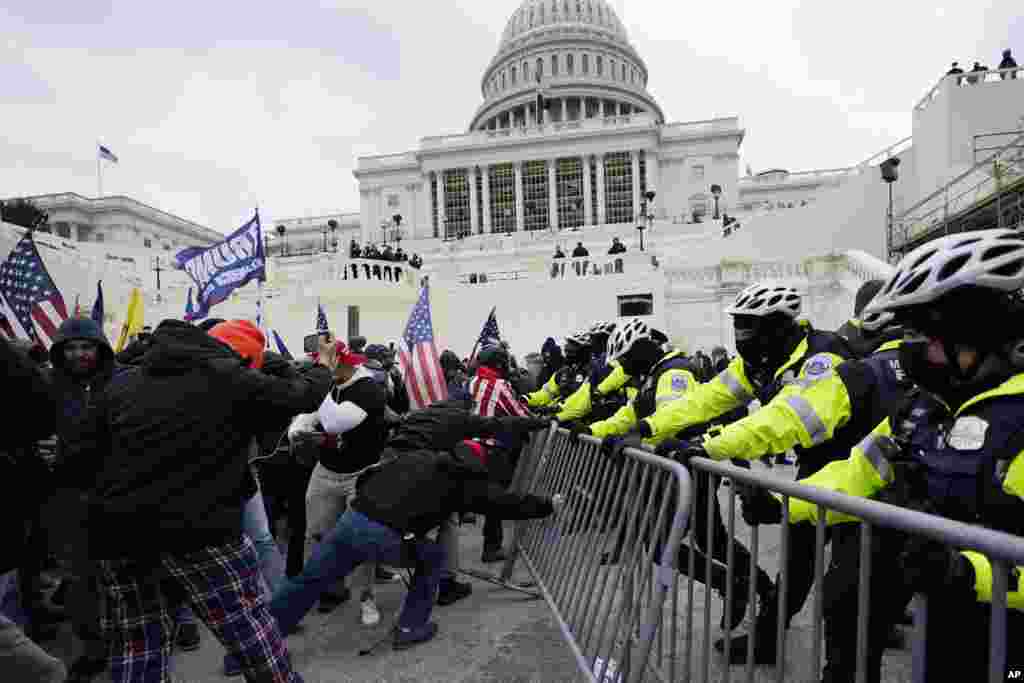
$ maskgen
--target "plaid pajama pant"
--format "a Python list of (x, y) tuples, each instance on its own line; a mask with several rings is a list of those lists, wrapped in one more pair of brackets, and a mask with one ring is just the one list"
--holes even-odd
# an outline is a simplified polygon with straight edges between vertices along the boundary
[(100, 624), (111, 655), (110, 665), (113, 683), (165, 683), (171, 681), (168, 669), (176, 627), (174, 616), (179, 606), (187, 603), (227, 650), (242, 663), (245, 679), (251, 683), (302, 683), (302, 677), (292, 669), (288, 652), (277, 624), (267, 608), (261, 587), (257, 556), (251, 540), (242, 535), (237, 542), (214, 546), (183, 554), (161, 554), (157, 560), (104, 560), (100, 562), (102, 595), (105, 606)]

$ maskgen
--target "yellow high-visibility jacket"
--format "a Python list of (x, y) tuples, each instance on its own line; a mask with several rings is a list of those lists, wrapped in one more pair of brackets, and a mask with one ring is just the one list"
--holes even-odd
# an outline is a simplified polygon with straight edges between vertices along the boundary
[(646, 422), (650, 435), (643, 440), (645, 444), (656, 446), (662, 441), (675, 435), (665, 417), (673, 405), (684, 400), (699, 384), (681, 351), (671, 351), (658, 362), (633, 399), (608, 419), (593, 423), (590, 428), (593, 435), (600, 438), (627, 434), (642, 421)]
[[(915, 445), (910, 455), (929, 464), (929, 477), (943, 476), (942, 463), (958, 458), (989, 459), (1006, 464), (1001, 483), (1001, 492), (1024, 502), (1024, 453), (1017, 438), (1017, 426), (1024, 422), (1019, 400), (1024, 394), (1024, 372), (1011, 378), (998, 387), (975, 396), (957, 409), (927, 413), (929, 422), (913, 425), (912, 438)], [(798, 482), (862, 498), (873, 496), (894, 482), (894, 469), (886, 457), (881, 441), (893, 435), (891, 418), (886, 418), (852, 450), (848, 459), (830, 463), (816, 473)], [(982, 501), (972, 501), (978, 506), (981, 523), (998, 528), (1021, 528), (1019, 518), (1024, 512), (1024, 506), (1015, 508), (1011, 518), (1004, 506), (986, 507)], [(975, 588), (979, 601), (990, 601), (992, 593), (992, 571), (988, 560), (978, 553), (967, 551), (961, 553), (973, 564), (976, 580)], [(790, 523), (817, 521), (818, 506), (802, 499), (789, 498)], [(1008, 602), (1013, 609), (1024, 610), (1024, 588), (1011, 586)], [(826, 524), (856, 520), (853, 516), (827, 510)], [(976, 479), (967, 480), (966, 487), (976, 491), (979, 487)], [(915, 401), (939, 401), (926, 395)], [(931, 500), (941, 508), (941, 500), (933, 495)], [(958, 504), (963, 505), (964, 498), (957, 493)], [(963, 478), (958, 472), (951, 476)]]
[(534, 392), (528, 394), (528, 406), (532, 408), (549, 406), (558, 399), (560, 394), (558, 385), (556, 379), (558, 374), (556, 371), (541, 388)]
[(845, 421), (830, 420), (822, 416), (823, 412), (842, 413), (841, 397), (846, 395), (820, 380), (834, 374), (834, 369), (844, 362), (845, 345), (835, 334), (808, 329), (808, 333), (774, 375), (771, 384), (756, 389), (748, 378), (746, 364), (739, 356), (714, 379), (697, 387), (686, 400), (673, 405), (664, 419), (665, 429), (674, 435), (690, 427), (706, 423), (757, 398), (762, 402), (762, 409), (723, 428), (712, 429), (704, 444), (709, 456), (717, 460), (738, 458), (755, 459), (764, 455), (781, 453), (797, 444), (807, 449), (824, 444)]
[[(591, 385), (589, 380), (563, 402), (561, 411), (555, 418), (560, 422), (566, 422), (580, 419), (590, 414), (592, 408)], [(595, 391), (602, 396), (611, 394), (623, 388), (631, 379), (616, 360), (609, 364), (614, 368), (601, 382)]]

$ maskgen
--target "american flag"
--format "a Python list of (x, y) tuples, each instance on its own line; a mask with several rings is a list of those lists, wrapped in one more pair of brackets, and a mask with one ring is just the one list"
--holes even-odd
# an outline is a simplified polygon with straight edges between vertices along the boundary
[(447, 387), (434, 339), (429, 300), (429, 288), (424, 284), (419, 298), (412, 311), (403, 336), (399, 354), (406, 385), (413, 409), (418, 409), (447, 398)]
[(472, 396), (478, 414), (485, 417), (529, 416), (530, 412), (518, 398), (507, 380), (495, 377), (483, 376), (479, 373), (470, 381), (469, 391)]
[(483, 327), (482, 331), (474, 348), (470, 361), (471, 364), (475, 359), (479, 350), (491, 345), (497, 344), (501, 338), (497, 320), (496, 319), (496, 307), (493, 307)]
[(329, 331), (328, 321), (324, 310), (321, 304), (318, 301), (316, 324), (316, 332), (321, 333)]
[(46, 268), (31, 237), (31, 233), (26, 233), (0, 267), (0, 291), (10, 311), (20, 324), (28, 338), (35, 342), (40, 342), (33, 321), (38, 325), (46, 336), (51, 340), (56, 336), (57, 328), (68, 316), (64, 300)]

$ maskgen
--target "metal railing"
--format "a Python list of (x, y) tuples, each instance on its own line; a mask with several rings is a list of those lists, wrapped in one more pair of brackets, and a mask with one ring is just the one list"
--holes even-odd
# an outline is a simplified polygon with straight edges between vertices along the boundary
[(685, 532), (691, 481), (685, 469), (677, 463), (634, 449), (627, 449), (622, 460), (614, 464), (600, 455), (600, 441), (591, 437), (570, 438), (567, 431), (552, 427), (538, 458), (522, 458), (516, 476), (527, 492), (547, 496), (560, 493), (568, 497), (565, 509), (557, 517), (518, 523), (511, 552), (502, 577), (510, 579), (516, 562), (521, 559), (553, 613), (584, 679), (593, 683), (636, 683), (661, 670), (661, 665), (651, 666), (651, 658), (661, 661), (666, 655), (658, 633), (664, 614), (664, 604), (676, 582), (675, 552)]
[[(871, 606), (872, 550), (876, 527), (924, 536), (954, 548), (974, 550), (988, 557), (993, 571), (992, 613), (989, 638), (990, 652), (987, 680), (991, 683), (1007, 680), (1007, 591), (1009, 574), (1013, 566), (1024, 565), (1024, 538), (1019, 537), (867, 499), (861, 499), (723, 463), (699, 458), (691, 460), (695, 478), (707, 477), (693, 484), (715, 490), (722, 477), (731, 481), (724, 504), (725, 532), (729, 538), (735, 538), (737, 487), (746, 486), (766, 489), (781, 496), (783, 516), (780, 531), (780, 567), (778, 590), (775, 681), (820, 680), (822, 625), (824, 618), (824, 585), (827, 511), (837, 511), (859, 521), (860, 545), (857, 592), (856, 643), (847, 644), (853, 649), (857, 683), (867, 680), (868, 632)], [(789, 549), (793, 529), (789, 521), (789, 501), (791, 497), (817, 504), (817, 520), (814, 526), (814, 588), (810, 661), (801, 661), (802, 672), (787, 672), (787, 588), (789, 584)], [(693, 532), (688, 546), (689, 566), (684, 570), (688, 576), (684, 666), (680, 680), (692, 680), (694, 647), (694, 577), (697, 571)], [(919, 683), (926, 680), (925, 657), (927, 618), (927, 598), (918, 594), (915, 608), (912, 681)], [(746, 597), (752, 622), (757, 603), (756, 576), (759, 558), (759, 526), (750, 527), (750, 572), (745, 583), (749, 591)], [(703, 648), (699, 663), (703, 676), (695, 680), (709, 681), (715, 661), (711, 656), (710, 601), (705, 599)], [(729, 546), (726, 568), (724, 608), (728, 615), (736, 599), (733, 545)], [(751, 627), (747, 645), (745, 681), (753, 682), (758, 629)], [(713, 547), (715, 531), (711, 506), (719, 504), (717, 496), (707, 496), (707, 547)], [(724, 632), (723, 652), (731, 651), (731, 634)], [(711, 553), (706, 555), (705, 577), (713, 573)], [(721, 667), (721, 678), (728, 683), (731, 673), (728, 666)], [(977, 672), (970, 672), (965, 680), (983, 680)], [(682, 616), (675, 610), (668, 617), (676, 624)], [(698, 513), (694, 507), (689, 518), (695, 519)], [(698, 496), (694, 495), (690, 503), (695, 506)]]
[(1024, 133), (1006, 144), (987, 158), (979, 162), (910, 208), (895, 220), (891, 244), (898, 249), (933, 232), (939, 231), (952, 218), (973, 208), (991, 197), (995, 196), (1024, 177)]

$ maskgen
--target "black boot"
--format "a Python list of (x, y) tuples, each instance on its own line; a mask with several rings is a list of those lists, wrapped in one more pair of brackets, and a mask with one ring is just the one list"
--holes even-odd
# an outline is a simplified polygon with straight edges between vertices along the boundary
[[(777, 658), (776, 635), (777, 631), (778, 599), (777, 591), (773, 588), (768, 595), (763, 597), (759, 612), (753, 628), (756, 636), (754, 652), (754, 660), (756, 665), (775, 665)], [(746, 665), (749, 637), (746, 633), (731, 639), (728, 657), (730, 665)], [(720, 652), (724, 652), (725, 639), (720, 639), (715, 642), (715, 649)]]
[(722, 613), (719, 626), (722, 631), (731, 631), (738, 627), (745, 617), (749, 601), (749, 579), (745, 577), (734, 577), (732, 593), (732, 607), (731, 612), (727, 613), (726, 608), (727, 597), (725, 588), (715, 588), (722, 600)]
[(437, 601), (438, 606), (447, 606), (465, 598), (472, 594), (472, 585), (468, 583), (462, 583), (457, 581), (453, 578), (441, 579)]

